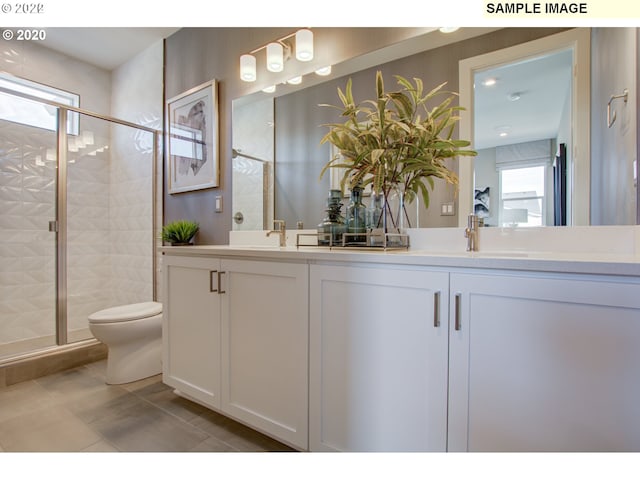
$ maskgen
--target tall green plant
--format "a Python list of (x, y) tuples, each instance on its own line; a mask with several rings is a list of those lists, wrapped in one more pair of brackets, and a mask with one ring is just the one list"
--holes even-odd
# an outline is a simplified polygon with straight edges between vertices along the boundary
[[(341, 184), (342, 189), (351, 188), (360, 182), (364, 185), (372, 184), (373, 191), (381, 193), (387, 197), (395, 187), (405, 192), (407, 201), (411, 202), (418, 193), (422, 196), (425, 206), (429, 206), (429, 188), (434, 189), (434, 177), (458, 187), (458, 175), (444, 164), (446, 160), (458, 156), (475, 156), (477, 152), (464, 148), (470, 145), (470, 141), (453, 139), (453, 131), (460, 118), (456, 113), (463, 108), (451, 104), (457, 93), (443, 91), (444, 83), (425, 93), (422, 80), (415, 77), (412, 82), (401, 76), (394, 76), (401, 87), (399, 91), (385, 92), (382, 74), (379, 70), (376, 74), (376, 98), (356, 104), (352, 92), (352, 79), (348, 80), (344, 93), (339, 87), (337, 92), (343, 106), (321, 105), (339, 109), (346, 122), (327, 124), (329, 131), (322, 139), (320, 143), (332, 143), (340, 152), (323, 167), (320, 177), (330, 168), (341, 168), (345, 169)], [(437, 96), (444, 94), (449, 96), (431, 109), (427, 104)]]

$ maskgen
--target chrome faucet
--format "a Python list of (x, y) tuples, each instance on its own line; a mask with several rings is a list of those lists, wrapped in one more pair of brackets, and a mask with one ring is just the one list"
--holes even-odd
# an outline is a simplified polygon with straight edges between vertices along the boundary
[(468, 224), (465, 230), (465, 236), (467, 239), (467, 251), (478, 251), (479, 220), (478, 216), (475, 214), (468, 214)]
[(267, 238), (272, 234), (276, 233), (280, 235), (279, 242), (279, 247), (286, 247), (286, 226), (285, 221), (281, 220), (274, 220), (274, 229), (266, 233)]

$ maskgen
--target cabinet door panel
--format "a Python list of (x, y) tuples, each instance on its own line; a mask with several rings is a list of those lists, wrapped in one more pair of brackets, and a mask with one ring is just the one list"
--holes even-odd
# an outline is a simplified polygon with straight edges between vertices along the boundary
[(220, 407), (220, 294), (210, 291), (217, 288), (217, 276), (215, 271), (219, 269), (219, 261), (210, 259), (165, 256), (163, 260), (164, 282), (163, 347), (163, 382), (174, 387), (204, 404), (214, 407)]
[[(447, 355), (448, 312), (447, 303), (448, 274), (439, 272), (429, 273), (423, 271), (333, 266), (311, 266), (310, 340), (310, 449), (318, 451), (443, 451), (446, 446)], [(439, 311), (433, 301), (439, 296), (442, 300)]]
[(461, 330), (451, 330), (450, 399), (450, 449), (476, 451), (619, 451), (640, 450), (640, 385), (637, 367), (640, 363), (640, 284), (551, 278), (452, 274), (451, 293), (461, 293)]
[(223, 313), (223, 411), (297, 448), (307, 450), (308, 444), (308, 267), (304, 264), (224, 260), (223, 265), (224, 276)]

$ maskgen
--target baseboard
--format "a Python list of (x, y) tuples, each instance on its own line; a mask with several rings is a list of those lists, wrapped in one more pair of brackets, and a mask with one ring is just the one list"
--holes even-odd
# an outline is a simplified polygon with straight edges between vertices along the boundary
[(96, 340), (90, 340), (33, 353), (16, 359), (3, 362), (0, 366), (0, 389), (18, 383), (90, 363), (107, 358), (107, 346)]

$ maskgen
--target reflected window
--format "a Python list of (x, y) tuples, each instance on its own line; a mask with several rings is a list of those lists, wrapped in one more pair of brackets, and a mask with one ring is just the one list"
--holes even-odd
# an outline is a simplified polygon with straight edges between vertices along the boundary
[[(6, 93), (0, 91), (0, 119), (25, 125), (55, 131), (57, 127), (57, 108), (47, 104)], [(73, 107), (79, 107), (79, 95), (75, 94), (0, 72), (0, 87), (15, 92)], [(79, 113), (69, 111), (67, 119), (67, 134), (77, 135), (79, 130)]]
[(500, 170), (500, 183), (501, 187), (500, 206), (500, 225), (505, 227), (526, 226), (541, 226), (545, 224), (545, 184), (546, 166), (541, 165), (532, 167), (507, 169)]

